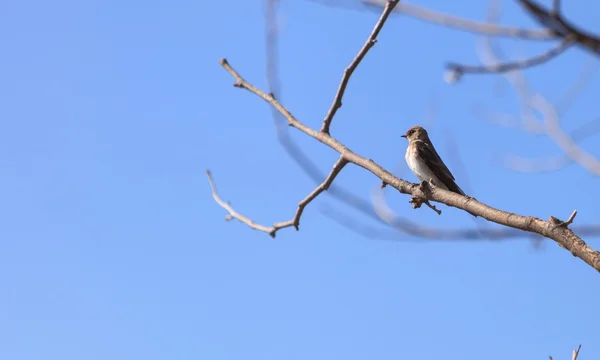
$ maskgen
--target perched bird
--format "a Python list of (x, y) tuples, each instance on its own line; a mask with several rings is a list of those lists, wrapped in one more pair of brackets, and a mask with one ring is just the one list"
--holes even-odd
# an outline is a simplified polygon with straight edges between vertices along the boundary
[(455, 183), (455, 179), (436, 151), (425, 129), (419, 126), (412, 126), (402, 137), (406, 138), (409, 142), (405, 156), (406, 161), (410, 169), (420, 181), (432, 181), (434, 186), (457, 193), (461, 195), (465, 195), (461, 188)]

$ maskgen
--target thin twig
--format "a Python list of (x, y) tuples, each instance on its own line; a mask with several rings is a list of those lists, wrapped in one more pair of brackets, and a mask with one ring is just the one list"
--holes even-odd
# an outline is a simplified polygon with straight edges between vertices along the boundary
[(542, 114), (548, 136), (574, 161), (578, 163), (588, 171), (596, 175), (600, 175), (600, 161), (596, 157), (580, 148), (576, 143), (560, 126), (557, 112), (553, 105), (544, 97), (537, 93), (536, 96), (531, 99), (531, 106)]
[(295, 215), (291, 220), (276, 223), (270, 227), (258, 224), (246, 216), (243, 215), (234, 210), (229, 203), (222, 200), (219, 196), (216, 190), (216, 186), (209, 170), (206, 171), (207, 176), (212, 190), (213, 199), (222, 207), (227, 210), (229, 214), (227, 215), (226, 220), (232, 219), (236, 219), (254, 229), (268, 233), (274, 239), (278, 230), (292, 226), (298, 231), (301, 217), (305, 207), (319, 195), (324, 191), (326, 191), (339, 173), (348, 162), (341, 155), (339, 159), (334, 165), (330, 173), (324, 181), (304, 199), (299, 202)]
[[(511, 170), (524, 173), (540, 173), (557, 171), (577, 162), (569, 154), (563, 152), (563, 153), (556, 155), (537, 158), (528, 158), (518, 155), (506, 155), (504, 158), (504, 165)], [(597, 134), (599, 132), (598, 125), (600, 122), (600, 117), (594, 121), (586, 124), (568, 135), (575, 144), (587, 138)]]
[(335, 178), (348, 162), (342, 155), (334, 165), (331, 171), (325, 180), (311, 193), (304, 199), (299, 203), (296, 213), (293, 219), (293, 226), (299, 231), (299, 222), (302, 214), (305, 207), (321, 193), (324, 191), (328, 190)]
[(496, 74), (515, 70), (519, 69), (523, 69), (539, 65), (552, 59), (561, 54), (576, 42), (574, 37), (569, 37), (564, 39), (556, 46), (541, 54), (522, 60), (513, 62), (499, 63), (488, 65), (464, 65), (456, 63), (448, 63), (447, 68), (451, 71), (456, 72), (460, 75), (469, 73), (490, 74)]
[[(253, 221), (249, 218), (241, 214), (234, 210), (228, 202), (222, 200), (217, 193), (216, 186), (212, 177), (211, 173), (208, 169), (206, 172), (212, 191), (212, 196), (215, 201), (228, 212), (226, 220), (235, 219), (245, 224), (250, 227), (250, 228), (268, 233), (270, 236), (275, 237), (275, 234), (278, 229), (285, 226), (280, 226), (279, 228), (274, 226), (270, 227), (258, 224)], [(290, 224), (286, 226), (291, 226), (291, 222)]]
[[(577, 360), (579, 354), (580, 348), (581, 350), (581, 345), (579, 345), (577, 349), (572, 351), (572, 360)], [(549, 360), (553, 360), (553, 357), (551, 356), (549, 356)]]
[(397, 4), (398, 4), (399, 0), (387, 0), (384, 10), (364, 45), (350, 64), (345, 70), (332, 104), (324, 120), (320, 131), (327, 134), (329, 133), (331, 123), (337, 111), (342, 105), (342, 99), (351, 76), (354, 71), (371, 48), (375, 45), (377, 37), (389, 15)]
[(581, 68), (583, 69), (578, 73), (577, 77), (569, 87), (565, 91), (559, 100), (556, 101), (556, 107), (560, 114), (562, 116), (566, 115), (571, 106), (593, 78), (594, 75), (598, 68), (598, 61), (593, 58), (589, 58)]
[(531, 0), (517, 0), (525, 9), (538, 23), (554, 33), (558, 37), (567, 38), (565, 37), (574, 36), (578, 45), (589, 51), (593, 52), (596, 55), (600, 55), (600, 38), (573, 25), (564, 18), (561, 12), (555, 12), (554, 9), (548, 10)]
[(439, 215), (441, 215), (441, 210), (440, 210), (435, 207), (436, 206), (432, 204), (427, 200), (426, 200), (422, 203), (424, 203), (431, 209)]
[[(549, 40), (557, 37), (551, 30), (545, 29), (528, 29), (504, 26), (482, 22), (461, 18), (456, 16), (435, 11), (412, 4), (402, 3), (397, 6), (395, 11), (400, 12), (424, 21), (437, 24), (448, 27), (473, 33), (491, 36), (499, 36), (517, 38), (529, 40)], [(384, 0), (362, 0), (363, 4), (380, 7), (384, 6)]]
[[(545, 131), (543, 125), (538, 121), (530, 116), (522, 118), (501, 113), (488, 109), (481, 105), (478, 105), (474, 107), (474, 116), (487, 118), (490, 122), (511, 128), (521, 128), (526, 131), (538, 135), (544, 135)], [(592, 79), (594, 74), (598, 69), (598, 63), (596, 59), (591, 58), (586, 63), (578, 74), (576, 79), (565, 91), (559, 100), (556, 101), (555, 107), (561, 117), (566, 115), (572, 105), (578, 96)], [(579, 141), (592, 135), (598, 132), (597, 126), (600, 122), (600, 118), (596, 118), (592, 123), (587, 123), (573, 132), (571, 136), (574, 140)], [(547, 164), (538, 166), (541, 168), (553, 169), (553, 159), (548, 158), (540, 161)], [(566, 163), (568, 163), (570, 159), (565, 159)], [(550, 170), (539, 170), (542, 171), (552, 171)]]
[(577, 360), (581, 347), (581, 345), (579, 345), (576, 351), (575, 349), (572, 354), (572, 360)]
[(568, 226), (572, 224), (574, 220), (576, 215), (577, 215), (577, 210), (574, 210), (567, 220), (560, 226)]
[(554, 228), (552, 229), (555, 229), (559, 227), (565, 227), (565, 228), (572, 224), (577, 214), (577, 210), (574, 210), (566, 221), (562, 221), (557, 218), (553, 216), (549, 216), (549, 221), (554, 224)]

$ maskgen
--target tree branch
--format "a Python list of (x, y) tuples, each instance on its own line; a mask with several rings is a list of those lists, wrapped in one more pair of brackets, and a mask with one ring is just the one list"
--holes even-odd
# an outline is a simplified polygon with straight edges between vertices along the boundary
[[(538, 234), (551, 239), (584, 261), (598, 271), (600, 271), (600, 253), (587, 245), (583, 240), (576, 235), (567, 227), (556, 227), (554, 223), (527, 216), (523, 216), (493, 208), (474, 199), (435, 187), (430, 189), (427, 195), (427, 199), (464, 210), (470, 213), (484, 218), (495, 223), (517, 229)], [(263, 92), (243, 79), (229, 64), (226, 60), (222, 59), (220, 63), (236, 80), (234, 86), (248, 90), (270, 104), (286, 118), (289, 125), (335, 150), (347, 161), (356, 165), (370, 172), (389, 185), (404, 194), (417, 195), (419, 190), (419, 185), (410, 183), (395, 176), (372, 160), (363, 157), (355, 153), (325, 132), (315, 131), (298, 120), (280, 103), (271, 95)]]
[(334, 165), (331, 171), (325, 180), (318, 187), (299, 203), (294, 217), (290, 220), (277, 223), (270, 227), (258, 224), (253, 221), (249, 218), (235, 211), (228, 202), (223, 201), (219, 196), (217, 192), (215, 183), (209, 170), (206, 171), (207, 176), (212, 190), (212, 195), (215, 201), (229, 213), (225, 220), (236, 219), (254, 229), (268, 233), (274, 239), (278, 230), (292, 226), (298, 231), (301, 217), (305, 207), (321, 193), (327, 190), (338, 174), (348, 162), (341, 155), (339, 159)]
[(586, 49), (592, 52), (596, 55), (600, 55), (600, 38), (582, 30), (571, 24), (565, 19), (560, 11), (560, 2), (555, 0), (553, 4), (554, 6), (552, 10), (548, 10), (542, 7), (535, 2), (530, 0), (517, 0), (536, 21), (559, 37), (565, 38), (572, 36), (575, 38), (577, 43)]
[[(392, 229), (388, 231), (377, 227), (362, 224), (357, 219), (325, 205), (321, 210), (324, 215), (344, 227), (361, 235), (372, 239), (395, 240), (407, 241), (411, 238), (404, 235), (413, 236), (418, 243), (423, 243), (422, 238), (431, 241), (440, 241), (444, 242), (451, 241), (459, 242), (504, 241), (521, 239), (525, 236), (537, 241), (545, 239), (541, 235), (533, 233), (525, 233), (520, 230), (505, 227), (499, 228), (466, 229), (456, 228), (438, 228), (412, 222), (401, 217), (386, 209), (377, 209), (379, 216)], [(573, 228), (581, 236), (597, 236), (600, 229), (600, 225), (581, 225)]]
[[(597, 55), (600, 55), (600, 37), (594, 35), (578, 28), (567, 21), (562, 14), (560, 0), (553, 0), (552, 9), (548, 10), (531, 0), (517, 0), (524, 8), (543, 28), (538, 30), (525, 29), (512, 27), (506, 27), (488, 22), (478, 22), (435, 11), (410, 4), (403, 3), (396, 7), (395, 11), (401, 12), (424, 21), (430, 22), (449, 27), (488, 36), (501, 36), (533, 40), (544, 40), (560, 38), (564, 39), (560, 44), (544, 53), (522, 61), (499, 64), (492, 67), (480, 66), (470, 66), (451, 63), (446, 66), (451, 71), (447, 77), (448, 82), (456, 82), (463, 73), (477, 73), (481, 74), (502, 72), (535, 66), (550, 60), (563, 52), (573, 44), (578, 44)], [(366, 6), (383, 7), (383, 0), (361, 0)]]
[(277, 230), (282, 227), (291, 226), (291, 222), (289, 225), (276, 227), (276, 226), (269, 227), (262, 225), (256, 223), (249, 218), (235, 211), (228, 202), (225, 201), (220, 198), (217, 192), (215, 184), (210, 171), (208, 169), (206, 172), (212, 191), (212, 196), (215, 201), (222, 207), (228, 211), (228, 215), (224, 219), (227, 220), (235, 219), (247, 225), (251, 228), (257, 230), (265, 232), (274, 237)]
[(299, 221), (305, 207), (321, 193), (324, 191), (328, 190), (332, 183), (338, 175), (348, 162), (342, 155), (334, 165), (331, 171), (325, 180), (311, 193), (304, 199), (299, 203), (296, 214), (293, 220), (293, 226), (299, 231)]
[[(577, 360), (581, 347), (581, 345), (579, 345), (577, 349), (572, 351), (572, 359), (570, 360)], [(549, 360), (553, 360), (552, 356), (549, 356)]]
[(453, 76), (460, 76), (466, 73), (493, 74), (501, 73), (519, 69), (523, 69), (539, 65), (552, 59), (561, 54), (575, 43), (575, 36), (571, 36), (564, 39), (556, 46), (541, 54), (519, 61), (502, 63), (498, 63), (490, 65), (464, 65), (456, 63), (448, 63), (447, 66), (448, 70), (457, 73)]
[[(413, 4), (402, 3), (396, 7), (395, 11), (403, 13), (420, 20), (456, 29), (483, 35), (494, 36), (499, 36), (532, 40), (547, 40), (556, 38), (556, 35), (550, 29), (527, 29), (515, 27), (511, 27), (470, 20), (424, 8)], [(385, 0), (362, 0), (363, 3), (370, 6), (382, 7)]]
[(389, 15), (397, 4), (398, 4), (399, 0), (387, 0), (385, 6), (384, 10), (366, 42), (350, 64), (345, 70), (332, 104), (324, 120), (320, 131), (328, 135), (331, 123), (337, 111), (342, 105), (342, 99), (349, 81), (354, 71), (371, 48), (375, 45), (377, 37)]
[[(562, 154), (533, 159), (525, 158), (521, 156), (509, 155), (505, 157), (505, 165), (509, 168), (517, 172), (534, 173), (549, 172), (561, 169), (576, 162), (568, 155), (562, 152)], [(588, 137), (595, 135), (599, 132), (600, 118), (598, 118), (593, 121), (585, 124), (568, 135), (575, 143), (582, 141)]]

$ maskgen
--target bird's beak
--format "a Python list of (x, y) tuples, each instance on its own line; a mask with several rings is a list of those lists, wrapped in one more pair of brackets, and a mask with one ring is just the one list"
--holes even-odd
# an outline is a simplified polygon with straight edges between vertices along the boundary
[(406, 138), (408, 136), (404, 135), (401, 135), (401, 137)]

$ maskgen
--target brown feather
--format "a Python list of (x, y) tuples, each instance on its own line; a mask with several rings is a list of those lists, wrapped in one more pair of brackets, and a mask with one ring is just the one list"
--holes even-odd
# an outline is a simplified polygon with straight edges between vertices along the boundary
[(421, 140), (416, 140), (415, 143), (417, 151), (417, 156), (420, 157), (427, 166), (448, 189), (448, 190), (462, 195), (466, 195), (459, 186), (455, 182), (455, 178), (443, 162), (432, 144)]

